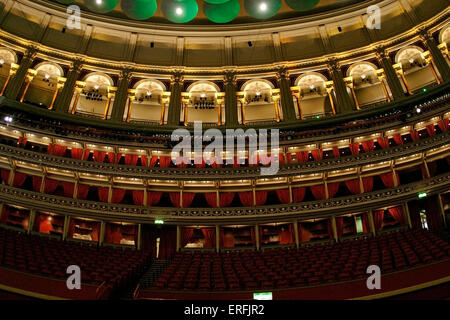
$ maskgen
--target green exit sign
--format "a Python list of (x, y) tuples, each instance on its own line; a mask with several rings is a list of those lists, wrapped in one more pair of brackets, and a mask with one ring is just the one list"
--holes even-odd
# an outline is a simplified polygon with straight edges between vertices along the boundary
[(164, 221), (161, 219), (155, 219), (155, 224), (164, 224)]
[(426, 192), (422, 192), (418, 194), (418, 198), (421, 199), (427, 197), (427, 193)]
[(266, 292), (264, 293), (254, 293), (253, 297), (255, 301), (256, 300), (272, 300), (272, 292)]

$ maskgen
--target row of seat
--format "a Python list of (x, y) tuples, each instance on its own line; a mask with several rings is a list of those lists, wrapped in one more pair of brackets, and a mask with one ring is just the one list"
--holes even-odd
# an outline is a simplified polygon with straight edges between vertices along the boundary
[(176, 254), (171, 264), (152, 286), (154, 288), (169, 290), (213, 291), (266, 289), (311, 286), (328, 283), (353, 280), (367, 277), (366, 271), (369, 265), (379, 265), (383, 273), (392, 272), (443, 259), (450, 256), (450, 245), (427, 230), (409, 230), (377, 236), (363, 240), (355, 240), (332, 244), (310, 246), (310, 247), (276, 249), (261, 251), (238, 251), (217, 253), (209, 252), (180, 252)]

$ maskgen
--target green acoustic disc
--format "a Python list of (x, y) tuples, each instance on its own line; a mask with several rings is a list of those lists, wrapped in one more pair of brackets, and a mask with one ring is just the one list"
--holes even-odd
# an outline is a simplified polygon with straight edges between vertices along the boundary
[(196, 0), (185, 0), (181, 1), (173, 0), (162, 0), (161, 5), (161, 9), (165, 17), (172, 22), (177, 23), (185, 23), (190, 21), (195, 18), (198, 12), (198, 5)]
[(132, 19), (139, 20), (145, 20), (153, 16), (157, 9), (157, 4), (156, 0), (122, 0), (121, 5), (122, 9), (127, 16)]
[(86, 6), (92, 11), (98, 13), (107, 13), (113, 10), (117, 6), (118, 2), (118, 0), (85, 0)]
[(281, 0), (244, 0), (244, 6), (247, 12), (253, 17), (259, 19), (267, 19), (273, 16), (280, 10), (281, 6)]
[(313, 9), (320, 1), (321, 0), (286, 0), (287, 5), (291, 8), (297, 11), (305, 11)]
[(230, 0), (226, 2), (221, 4), (210, 4), (205, 2), (203, 5), (203, 10), (208, 19), (216, 23), (226, 23), (231, 21), (235, 19), (238, 15), (240, 11), (240, 5), (239, 0)]
[(75, 0), (55, 0), (58, 2), (62, 4), (68, 5), (74, 3)]

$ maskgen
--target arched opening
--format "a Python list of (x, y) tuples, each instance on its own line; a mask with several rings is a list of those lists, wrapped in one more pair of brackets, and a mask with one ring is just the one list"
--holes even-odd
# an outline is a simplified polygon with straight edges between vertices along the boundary
[(383, 79), (378, 77), (376, 66), (369, 62), (360, 62), (352, 65), (347, 71), (347, 77), (351, 77), (353, 82), (353, 86), (356, 98), (360, 107), (363, 107), (385, 102), (390, 101), (390, 97)]
[(27, 83), (21, 100), (29, 103), (48, 108), (52, 107), (58, 93), (58, 91), (64, 83), (64, 72), (60, 65), (50, 62), (42, 62), (35, 66), (33, 76), (31, 81), (28, 85)]
[(398, 51), (395, 57), (396, 64), (400, 64), (404, 73), (404, 84), (406, 84), (411, 92), (417, 91), (427, 86), (436, 84), (439, 80), (437, 72), (432, 63), (430, 55), (426, 56), (422, 48), (415, 46), (408, 46)]
[(75, 90), (74, 96), (72, 100), (72, 113), (97, 117), (102, 117), (106, 119), (110, 117), (112, 109), (111, 106), (113, 102), (113, 97), (112, 90), (114, 84), (112, 78), (103, 73), (94, 72), (86, 76), (80, 86), (79, 90)]
[(279, 102), (279, 92), (270, 81), (262, 79), (256, 79), (254, 80), (250, 80), (243, 84), (242, 88), (243, 96), (240, 102), (240, 122), (244, 124), (269, 121), (275, 121), (279, 122), (282, 118), (282, 111)]
[(166, 110), (168, 102), (168, 96), (165, 95), (166, 87), (163, 83), (157, 80), (144, 79), (136, 83), (134, 87), (134, 95), (133, 100), (128, 103), (128, 109), (126, 112), (128, 120), (132, 122), (139, 122), (158, 123), (162, 124), (167, 123), (167, 114)]
[(301, 119), (319, 117), (333, 113), (329, 95), (326, 88), (326, 83), (328, 80), (325, 76), (317, 72), (309, 72), (300, 76), (296, 79), (295, 84), (299, 89), (299, 93), (297, 99), (294, 99), (294, 104), (297, 116), (297, 118), (303, 118)]
[(182, 108), (180, 116), (180, 121), (186, 125), (193, 123), (195, 121), (200, 121), (205, 123), (222, 125), (225, 121), (224, 102), (224, 95), (220, 92), (220, 88), (215, 83), (208, 81), (198, 81), (189, 86), (186, 92), (182, 94)]
[(14, 51), (7, 48), (0, 48), (0, 95), (3, 95), (5, 89), (12, 76), (13, 72), (17, 69), (17, 57)]

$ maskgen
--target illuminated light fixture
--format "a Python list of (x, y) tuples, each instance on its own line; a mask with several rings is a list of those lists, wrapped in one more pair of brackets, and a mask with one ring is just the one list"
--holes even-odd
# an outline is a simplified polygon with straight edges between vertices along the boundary
[(311, 91), (312, 90), (316, 87), (312, 84), (310, 86)]
[(256, 91), (256, 95), (259, 96), (261, 95), (261, 92), (260, 91)]
[(45, 79), (49, 79), (50, 77), (50, 75), (49, 74), (45, 74)]
[(423, 92), (427, 92), (427, 88), (423, 88), (422, 90)]
[(363, 80), (366, 79), (366, 75), (364, 74), (362, 74), (361, 77)]
[(96, 0), (96, 2), (99, 6), (100, 5), (102, 4), (102, 0)]
[(418, 194), (418, 198), (421, 199), (427, 197), (427, 193), (426, 192), (422, 192)]
[(206, 94), (205, 93), (201, 93), (201, 97), (204, 98), (206, 97)]
[(410, 58), (409, 61), (410, 64), (413, 64), (414, 63), (414, 59)]
[(253, 299), (256, 300), (273, 300), (272, 296), (272, 292), (265, 292), (261, 293), (254, 293), (253, 295)]
[(150, 96), (151, 95), (151, 91), (148, 90), (146, 93), (147, 96)]
[(421, 113), (421, 109), (420, 108), (416, 108), (416, 112), (419, 113)]
[(259, 5), (259, 9), (264, 12), (267, 11), (268, 8), (267, 3), (263, 2)]
[(183, 9), (179, 7), (177, 9), (176, 7), (175, 13), (180, 16), (181, 15), (183, 14)]
[(164, 221), (161, 219), (155, 219), (155, 224), (161, 224), (159, 225), (164, 224)]
[(4, 119), (5, 122), (11, 123), (13, 120), (14, 119), (10, 116), (5, 116)]
[(4, 59), (0, 59), (0, 63), (2, 66), (5, 62), (5, 60)]
[(99, 85), (95, 85), (94, 88), (96, 90), (100, 89), (99, 88)]

